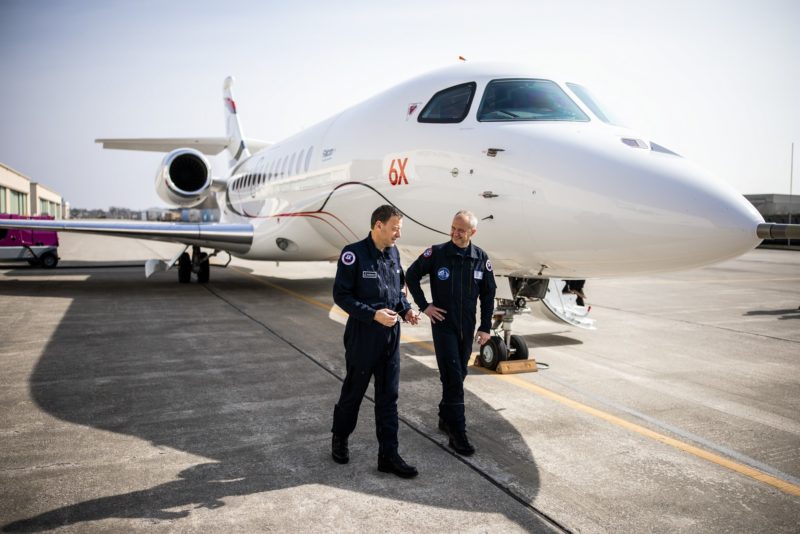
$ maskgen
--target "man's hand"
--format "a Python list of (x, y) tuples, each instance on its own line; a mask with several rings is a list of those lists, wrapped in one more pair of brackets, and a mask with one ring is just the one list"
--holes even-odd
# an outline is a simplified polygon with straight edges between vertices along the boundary
[(398, 314), (392, 310), (385, 308), (377, 311), (374, 316), (374, 320), (378, 322), (382, 325), (388, 327), (392, 327), (398, 320)]
[(414, 325), (418, 324), (419, 320), (419, 313), (412, 309), (409, 309), (405, 316), (405, 320), (412, 325)]
[(475, 338), (476, 340), (481, 346), (487, 343), (491, 337), (489, 333), (484, 332), (480, 331), (477, 331)]
[(438, 321), (444, 321), (445, 317), (444, 315), (448, 312), (443, 309), (437, 307), (431, 304), (423, 311), (430, 319), (432, 324), (434, 324)]

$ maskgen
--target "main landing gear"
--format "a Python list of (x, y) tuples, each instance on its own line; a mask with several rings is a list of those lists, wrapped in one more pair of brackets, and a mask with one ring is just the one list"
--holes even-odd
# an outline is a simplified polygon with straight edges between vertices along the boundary
[[(514, 300), (498, 298), (494, 312), (492, 329), (495, 333), (485, 345), (481, 346), (478, 358), (480, 365), (485, 368), (495, 370), (500, 362), (510, 360), (526, 360), (530, 357), (527, 344), (522, 336), (511, 334), (511, 325), (515, 315), (528, 312), (527, 301), (525, 297), (518, 297)], [(498, 330), (502, 326), (502, 336), (498, 334)]]
[(180, 283), (190, 283), (192, 272), (196, 275), (198, 283), (204, 284), (209, 282), (210, 276), (210, 257), (217, 255), (217, 251), (210, 255), (201, 251), (199, 246), (193, 246), (191, 258), (188, 252), (183, 252), (178, 259), (178, 279)]

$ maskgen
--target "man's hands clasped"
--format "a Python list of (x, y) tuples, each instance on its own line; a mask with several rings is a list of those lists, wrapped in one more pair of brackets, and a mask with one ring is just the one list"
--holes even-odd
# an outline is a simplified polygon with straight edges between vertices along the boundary
[[(400, 318), (399, 314), (396, 312), (387, 308), (378, 310), (375, 314), (374, 320), (382, 325), (386, 327), (392, 327)], [(419, 314), (411, 308), (406, 313), (404, 317), (405, 320), (412, 325), (418, 324), (419, 318)]]

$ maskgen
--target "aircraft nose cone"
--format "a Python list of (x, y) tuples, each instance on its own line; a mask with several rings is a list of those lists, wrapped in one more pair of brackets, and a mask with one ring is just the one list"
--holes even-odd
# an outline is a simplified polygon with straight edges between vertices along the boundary
[(666, 263), (675, 262), (671, 267), (679, 268), (679, 264), (699, 266), (734, 258), (751, 250), (760, 243), (756, 230), (759, 223), (763, 223), (763, 218), (749, 201), (727, 184), (714, 178), (687, 162), (680, 162), (669, 172), (661, 176), (660, 186), (655, 187), (656, 194), (655, 205), (672, 214), (665, 217), (666, 222), (661, 229), (663, 235), (661, 255)]
[(721, 259), (725, 259), (738, 256), (752, 249), (760, 243), (756, 230), (759, 224), (763, 222), (763, 218), (754, 207), (746, 198), (734, 191), (716, 187), (712, 199), (706, 204), (698, 205), (697, 208), (706, 210), (709, 227), (708, 236), (709, 246), (713, 249), (709, 252)]

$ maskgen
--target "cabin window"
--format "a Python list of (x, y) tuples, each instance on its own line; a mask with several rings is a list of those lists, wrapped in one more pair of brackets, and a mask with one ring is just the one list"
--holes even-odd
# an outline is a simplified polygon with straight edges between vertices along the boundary
[(287, 167), (288, 161), (288, 156), (285, 156), (282, 158), (280, 176), (281, 178), (285, 176), (286, 176)]
[(306, 155), (304, 167), (304, 172), (308, 172), (312, 155), (313, 151), (313, 146), (310, 146)]
[(293, 153), (290, 158), (289, 160), (287, 172), (290, 175), (294, 174), (293, 171), (295, 158), (297, 153)]
[(299, 174), (301, 172), (302, 168), (302, 162), (304, 153), (304, 149), (301, 149), (301, 150), (298, 155), (297, 160), (295, 171), (295, 174)]
[(589, 118), (567, 95), (557, 84), (549, 80), (531, 79), (492, 80), (487, 86), (477, 114), (478, 121), (489, 122), (534, 121), (568, 121), (587, 122)]
[(435, 94), (423, 109), (418, 118), (418, 122), (425, 123), (458, 123), (464, 120), (467, 115), (475, 93), (476, 83), (470, 82), (445, 89)]

